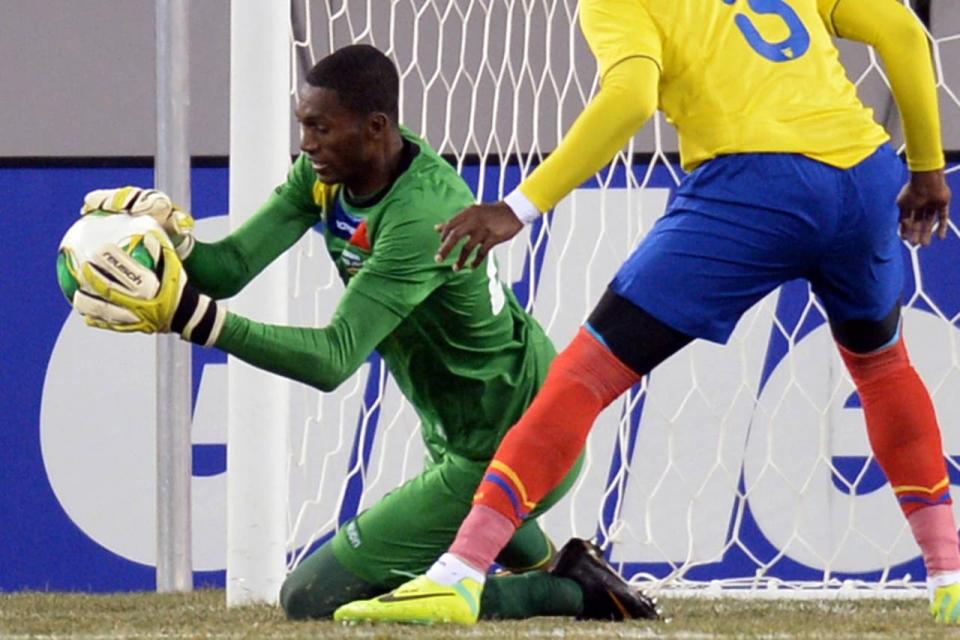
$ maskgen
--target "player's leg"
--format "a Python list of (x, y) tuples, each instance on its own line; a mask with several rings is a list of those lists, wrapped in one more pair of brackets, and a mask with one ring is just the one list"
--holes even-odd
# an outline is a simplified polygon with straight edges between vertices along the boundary
[[(523, 523), (567, 474), (581, 454), (589, 431), (598, 414), (624, 391), (641, 378), (613, 354), (594, 330), (581, 329), (571, 344), (554, 360), (543, 386), (523, 417), (506, 435), (476, 492), (473, 507), (458, 531), (456, 541), (420, 582), (402, 587), (409, 598), (425, 592), (450, 589), (460, 584), (483, 585), (486, 570)], [(666, 342), (644, 350), (631, 348), (633, 366), (653, 367), (692, 339), (673, 330), (616, 294), (609, 293), (592, 318), (598, 325), (611, 330), (616, 329), (615, 341), (627, 344), (627, 339), (619, 340), (620, 335), (664, 336)], [(381, 614), (405, 620), (413, 607)], [(512, 585), (496, 584), (494, 589)], [(643, 594), (631, 594), (638, 599)], [(502, 597), (495, 602), (507, 602)]]
[[(725, 343), (741, 314), (782, 282), (799, 276), (819, 236), (816, 221), (784, 205), (817, 206), (829, 196), (795, 192), (814, 180), (796, 180), (792, 157), (760, 155), (716, 159), (689, 176), (669, 209), (619, 271), (585, 326), (552, 365), (545, 384), (521, 420), (504, 439), (477, 494), (472, 509), (450, 551), (476, 567), (486, 566), (511, 531), (581, 450), (595, 418), (606, 406), (654, 367), (696, 337)], [(812, 173), (832, 170), (809, 160)], [(732, 201), (736, 197), (744, 198), (743, 205)]]
[(930, 395), (910, 360), (899, 326), (899, 305), (884, 318), (874, 322), (860, 320), (832, 322), (832, 328), (843, 359), (856, 385), (860, 397), (871, 447), (878, 462), (890, 481), (902, 510), (909, 521), (923, 553), (928, 573), (960, 572), (960, 551), (953, 517), (946, 464), (943, 456), (940, 432)]
[(552, 364), (544, 385), (520, 421), (508, 432), (477, 491), (473, 504), (503, 516), (495, 524), (484, 517), (476, 524), (477, 537), (471, 536), (470, 520), (465, 523), (451, 551), (477, 566), (487, 566), (502, 546), (499, 538), (506, 539), (507, 533), (522, 524), (544, 495), (556, 485), (581, 453), (592, 425), (601, 411), (639, 380), (642, 375), (690, 342), (692, 338), (670, 327), (613, 291), (608, 289), (585, 325)]
[[(397, 488), (340, 528), (333, 538), (310, 556), (288, 576), (281, 591), (281, 604), (290, 618), (329, 618), (337, 608), (350, 601), (385, 593), (405, 580), (409, 574), (421, 572), (449, 541), (457, 523), (467, 512), (471, 487), (460, 466), (449, 460), (430, 468)], [(478, 472), (473, 472), (474, 485)]]
[[(448, 455), (442, 461), (389, 493), (380, 501), (341, 528), (331, 541), (319, 549), (289, 576), (282, 589), (281, 602), (288, 616), (296, 618), (327, 618), (340, 606), (352, 601), (386, 593), (415, 574), (424, 572), (442, 551), (447, 548), (470, 507), (472, 495), (486, 467), (485, 463)], [(583, 597), (576, 582), (540, 572), (539, 576), (509, 583), (495, 589), (494, 599), (481, 604), (484, 616), (494, 617), (548, 615), (578, 615)], [(532, 521), (516, 542), (508, 546), (507, 560), (530, 564), (544, 561), (553, 548)], [(578, 466), (544, 504), (544, 509), (559, 500), (575, 481)], [(500, 605), (505, 605), (506, 611), (497, 610)]]
[[(496, 563), (506, 570), (515, 574), (547, 569), (555, 558), (556, 550), (553, 542), (538, 524), (537, 518), (548, 511), (570, 491), (577, 479), (582, 468), (584, 456), (580, 455), (570, 470), (560, 482), (536, 507), (529, 518), (516, 531), (507, 544), (496, 557)], [(480, 482), (487, 468), (485, 463), (477, 474), (476, 485)]]
[[(546, 381), (526, 413), (504, 438), (477, 491), (473, 506), (449, 551), (432, 566), (426, 577), (399, 588), (407, 593), (426, 592), (465, 581), (482, 582), (485, 570), (540, 499), (559, 479), (580, 453), (596, 416), (644, 374), (696, 337), (725, 342), (743, 312), (785, 280), (799, 277), (821, 234), (804, 210), (831, 197), (806, 188), (810, 181), (796, 179), (792, 158), (767, 154), (726, 156), (707, 163), (684, 181), (697, 187), (675, 197), (668, 211), (622, 267), (588, 323), (552, 364)], [(409, 610), (381, 611), (380, 620), (410, 620)], [(826, 165), (809, 161), (813, 171), (825, 171)], [(738, 194), (747, 196), (741, 204), (734, 199)]]
[[(493, 619), (522, 619), (540, 615), (575, 616), (582, 612), (583, 594), (578, 582), (555, 576), (544, 571), (552, 564), (556, 551), (553, 543), (539, 525), (535, 518), (531, 518), (517, 530), (507, 545), (496, 558), (496, 562), (513, 575), (495, 576), (488, 580), (481, 596), (479, 617)], [(536, 509), (535, 516), (545, 512), (565, 495), (574, 484), (582, 466), (582, 455), (561, 483)], [(485, 464), (476, 477), (478, 483), (486, 469)]]
[[(436, 621), (466, 623), (476, 621), (478, 599), (483, 617), (510, 618), (537, 615), (585, 615), (585, 595), (577, 580), (579, 576), (568, 578), (539, 571), (532, 575), (492, 579), (490, 591), (481, 588), (485, 580), (485, 570), (471, 569), (442, 584), (434, 582), (429, 573), (405, 584), (388, 595), (347, 605), (335, 612), (335, 620), (358, 620)], [(532, 519), (559, 499), (574, 482), (582, 447), (565, 449), (572, 457), (559, 463), (563, 467), (549, 470), (558, 477), (550, 480), (545, 493), (536, 493), (537, 503), (524, 512), (524, 524), (518, 531), (510, 522), (502, 543), (498, 543), (486, 567), (497, 557), (508, 564), (541, 564), (549, 548), (544, 538), (536, 539)], [(472, 464), (475, 471), (468, 491), (454, 490), (449, 497), (465, 501), (460, 516), (442, 539), (434, 538), (440, 545), (434, 548), (433, 558), (447, 547), (456, 532), (459, 521), (469, 508), (469, 497), (486, 470), (486, 482), (498, 484), (485, 465)], [(640, 610), (656, 616), (655, 606), (642, 594), (634, 593), (625, 585), (620, 585), (626, 592), (621, 599), (636, 599), (638, 605), (626, 604), (630, 611)], [(585, 396), (581, 382), (573, 387), (566, 386), (567, 392), (575, 396), (574, 405), (568, 405), (568, 410), (582, 410), (577, 405), (595, 403), (594, 398)], [(635, 308), (624, 317), (623, 330), (627, 329), (627, 322), (643, 319), (656, 322)], [(455, 485), (453, 472), (458, 466), (445, 463), (449, 470), (445, 476), (444, 489)], [(619, 305), (633, 306), (611, 293), (614, 314)], [(589, 344), (608, 352), (591, 334), (584, 334)], [(603, 570), (603, 562), (595, 562), (590, 577)], [(492, 531), (473, 531), (474, 539), (487, 537)], [(505, 467), (496, 466), (497, 473), (509, 477), (512, 472)], [(420, 513), (438, 503), (435, 498), (415, 512)], [(543, 389), (549, 388), (550, 376), (556, 376), (553, 366)], [(537, 457), (546, 453), (539, 449), (526, 454)], [(691, 339), (685, 336), (675, 336), (683, 345)], [(585, 361), (582, 366), (590, 368), (592, 361)], [(429, 528), (434, 531), (439, 523), (433, 522)], [(534, 439), (540, 445), (542, 440), (533, 433)], [(492, 527), (499, 532), (499, 523), (495, 522)], [(622, 363), (616, 363), (618, 369), (626, 368)], [(604, 406), (616, 397), (617, 393), (608, 399)]]
[[(523, 619), (538, 615), (576, 616), (582, 611), (583, 595), (581, 588), (576, 582), (550, 574), (545, 570), (552, 564), (556, 551), (552, 542), (534, 518), (530, 519), (520, 528), (497, 558), (497, 562), (508, 571), (509, 575), (494, 575), (487, 580), (481, 596), (480, 617), (492, 619)], [(576, 474), (571, 474), (572, 481)]]
[(569, 491), (578, 477), (583, 460), (582, 454), (562, 482), (541, 501), (528, 519), (518, 528), (509, 542), (496, 558), (496, 562), (512, 575), (495, 575), (486, 581), (481, 597), (480, 618), (519, 619), (543, 615), (564, 616), (573, 615), (582, 619), (621, 620), (625, 617), (654, 617), (658, 615), (655, 602), (624, 582), (589, 544), (581, 540), (570, 540), (558, 556), (552, 542), (537, 522), (537, 517), (547, 511)]
[(930, 395), (910, 360), (898, 323), (899, 305), (885, 319), (871, 323), (863, 321), (833, 321), (832, 327), (843, 359), (856, 385), (861, 400), (870, 444), (875, 457), (889, 480), (922, 554), (927, 572), (933, 614), (942, 622), (960, 623), (960, 549), (938, 423)]
[(592, 546), (581, 540), (570, 540), (558, 556), (551, 540), (539, 526), (536, 517), (545, 512), (567, 493), (577, 478), (583, 459), (582, 455), (558, 487), (545, 497), (527, 520), (522, 524), (496, 559), (497, 564), (509, 571), (511, 575), (496, 575), (488, 579), (482, 592), (480, 609), (482, 618), (521, 619), (537, 615), (574, 615), (582, 619), (621, 620), (625, 617), (654, 617), (658, 615), (655, 603), (624, 582), (609, 566), (600, 554), (595, 553)]
[[(551, 565), (557, 550), (552, 540), (542, 529), (536, 519), (528, 519), (515, 533), (508, 544), (499, 554), (496, 559), (496, 563), (506, 572), (513, 574), (518, 574), (547, 569)], [(574, 473), (568, 474), (574, 480), (579, 468)]]
[[(496, 575), (486, 581), (481, 598), (481, 610), (484, 618), (520, 619), (532, 616), (530, 608), (524, 605), (525, 601), (537, 601), (537, 615), (570, 615), (572, 610), (578, 619), (617, 621), (628, 619), (655, 619), (661, 616), (655, 600), (627, 582), (606, 562), (600, 549), (588, 541), (575, 538), (567, 542), (557, 555), (549, 571), (536, 570), (516, 575)], [(532, 538), (534, 534), (546, 538), (534, 521), (528, 520), (518, 531), (518, 536)], [(518, 542), (516, 535), (507, 548)], [(497, 562), (504, 557), (502, 552)]]
[(960, 604), (960, 586), (951, 587), (958, 593), (935, 593), (938, 587), (960, 583), (960, 552), (949, 492), (949, 481), (943, 456), (940, 432), (930, 395), (911, 362), (901, 331), (899, 299), (903, 281), (902, 249), (897, 233), (896, 194), (904, 179), (902, 165), (890, 149), (884, 149), (847, 172), (845, 207), (834, 250), (827, 254), (811, 280), (830, 317), (831, 327), (842, 357), (856, 385), (863, 408), (867, 431), (873, 453), (891, 484), (921, 550), (930, 580), (931, 596), (938, 595), (937, 615), (954, 622), (960, 620), (960, 608), (944, 612), (943, 595), (951, 595), (955, 604)]
[[(558, 576), (546, 571), (552, 564), (556, 553), (553, 543), (535, 519), (547, 511), (567, 494), (577, 480), (584, 460), (582, 454), (558, 485), (540, 502), (527, 521), (517, 530), (496, 558), (496, 563), (514, 575), (494, 576), (487, 581), (480, 600), (480, 619), (522, 619), (537, 616), (580, 616), (583, 612), (584, 594), (582, 585), (576, 580)], [(486, 464), (471, 463), (471, 492), (475, 490), (486, 469)], [(451, 542), (462, 522), (458, 522), (444, 548)]]
[(861, 319), (853, 321), (834, 320), (831, 324), (842, 357), (853, 379), (860, 397), (871, 447), (877, 460), (891, 484), (903, 512), (908, 519), (922, 511), (926, 519), (936, 511), (948, 516), (950, 535), (943, 551), (949, 552), (945, 556), (922, 546), (928, 571), (960, 570), (960, 552), (957, 548), (957, 535), (954, 529), (948, 478), (936, 416), (930, 395), (910, 360), (899, 326), (899, 304), (887, 316), (872, 323)]
[(284, 581), (280, 594), (280, 604), (289, 619), (329, 618), (340, 605), (355, 599), (372, 597), (386, 591), (383, 587), (369, 583), (342, 565), (337, 559), (333, 549), (332, 540), (322, 545), (291, 572)]

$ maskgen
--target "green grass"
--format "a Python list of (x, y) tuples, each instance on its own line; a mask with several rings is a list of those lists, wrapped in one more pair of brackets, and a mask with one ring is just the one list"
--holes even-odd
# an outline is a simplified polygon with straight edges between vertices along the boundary
[(516, 622), (484, 622), (469, 628), (442, 626), (343, 626), (330, 622), (289, 622), (275, 606), (254, 606), (226, 609), (223, 590), (205, 590), (187, 594), (149, 594), (94, 595), (73, 593), (28, 593), (0, 594), (0, 638), (170, 639), (175, 638), (361, 638), (365, 639), (396, 638), (438, 639), (457, 638), (508, 640), (522, 638), (605, 640), (615, 638), (668, 638), (701, 639), (727, 637), (750, 638), (960, 638), (960, 629), (946, 629), (932, 625), (921, 600), (802, 601), (722, 599), (665, 599), (662, 605), (671, 622), (591, 623), (558, 618), (541, 618)]

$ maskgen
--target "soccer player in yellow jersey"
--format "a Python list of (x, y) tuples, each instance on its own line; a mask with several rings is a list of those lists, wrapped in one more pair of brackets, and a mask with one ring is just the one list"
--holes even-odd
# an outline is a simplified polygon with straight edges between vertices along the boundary
[[(468, 208), (442, 226), (441, 259), (464, 241), (456, 268), (482, 259), (492, 246), (508, 239), (606, 164), (659, 107), (678, 129), (685, 176), (665, 214), (617, 273), (583, 328), (554, 362), (536, 399), (501, 443), (452, 546), (426, 574), (399, 587), (390, 597), (346, 604), (334, 617), (342, 619), (474, 621), (462, 604), (462, 592), (480, 593), (487, 568), (514, 530), (573, 464), (598, 413), (659, 363), (696, 338), (725, 343), (742, 313), (788, 279), (806, 278), (826, 310), (835, 340), (860, 394), (871, 446), (891, 485), (920, 548), (927, 569), (931, 611), (938, 622), (960, 622), (960, 554), (939, 430), (930, 396), (910, 362), (901, 333), (900, 297), (904, 273), (897, 230), (910, 243), (926, 245), (947, 233), (950, 193), (945, 183), (935, 86), (927, 41), (918, 20), (897, 0), (580, 0), (580, 24), (599, 65), (601, 88), (551, 156), (502, 202)], [(873, 45), (883, 61), (904, 123), (909, 175), (845, 74), (830, 36), (849, 38)]]

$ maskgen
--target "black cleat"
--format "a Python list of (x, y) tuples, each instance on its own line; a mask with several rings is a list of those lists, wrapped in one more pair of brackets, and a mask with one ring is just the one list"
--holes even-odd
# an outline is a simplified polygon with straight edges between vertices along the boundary
[(583, 592), (583, 609), (577, 619), (607, 620), (620, 621), (626, 619), (661, 619), (661, 613), (656, 604), (656, 600), (645, 595), (640, 589), (629, 584), (607, 563), (598, 547), (589, 541), (573, 537), (560, 551), (550, 573), (573, 580), (579, 584)]

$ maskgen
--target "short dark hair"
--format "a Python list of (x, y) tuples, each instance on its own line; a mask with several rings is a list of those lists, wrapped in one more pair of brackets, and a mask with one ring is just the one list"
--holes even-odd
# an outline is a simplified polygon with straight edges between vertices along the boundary
[(394, 124), (398, 122), (399, 75), (393, 62), (375, 47), (364, 44), (356, 44), (341, 48), (317, 62), (307, 73), (306, 81), (309, 85), (334, 90), (343, 106), (356, 114), (365, 115), (378, 111), (385, 113)]

